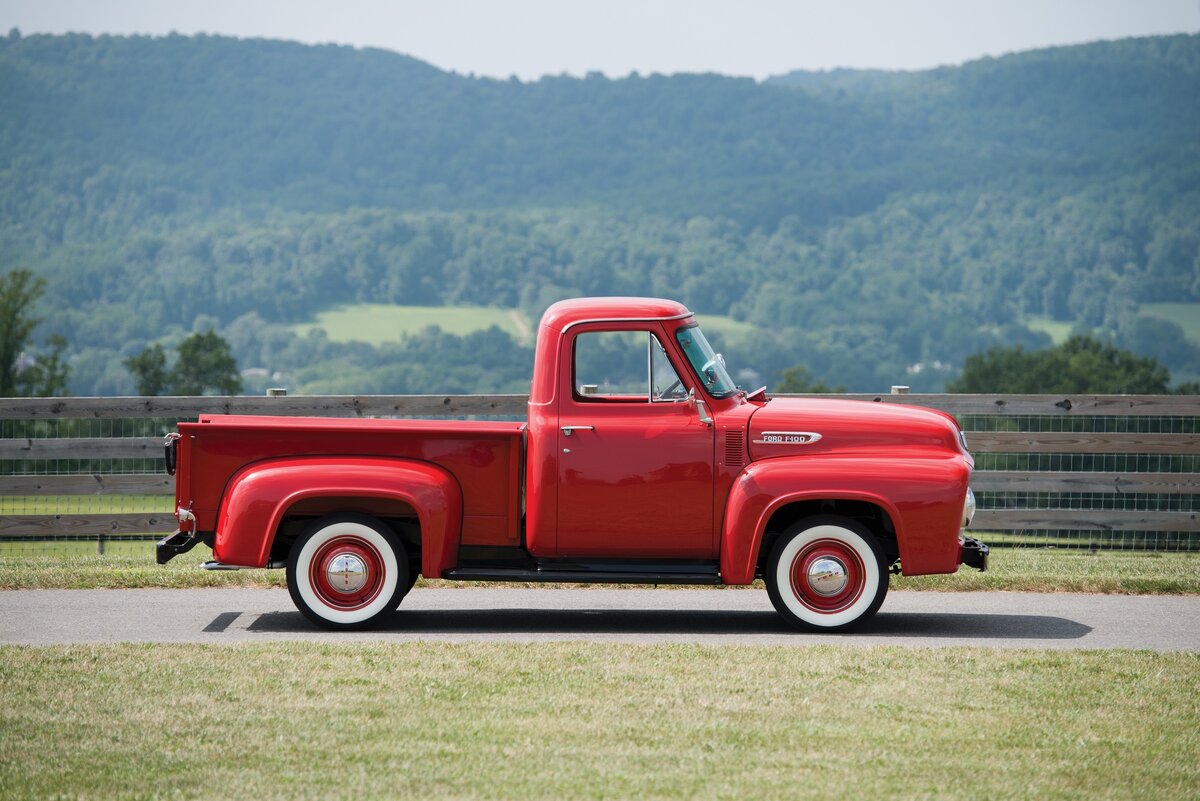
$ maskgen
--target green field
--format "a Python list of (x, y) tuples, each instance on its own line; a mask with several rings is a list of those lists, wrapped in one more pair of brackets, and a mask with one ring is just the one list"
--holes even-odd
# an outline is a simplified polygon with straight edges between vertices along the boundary
[[(331, 340), (340, 342), (359, 341), (374, 345), (398, 341), (406, 335), (413, 334), (434, 325), (449, 333), (464, 335), (496, 326), (507, 332), (517, 341), (528, 345), (532, 344), (533, 325), (523, 313), (514, 309), (466, 306), (398, 306), (383, 304), (358, 304), (337, 307), (320, 313), (315, 322), (293, 325), (292, 329), (302, 336), (315, 328), (323, 328)], [(728, 340), (736, 340), (755, 331), (757, 327), (722, 315), (697, 315), (705, 330), (722, 333)], [(520, 319), (524, 326), (518, 325), (514, 316)]]
[(1075, 326), (1075, 322), (1053, 320), (1047, 317), (1028, 317), (1022, 321), (1025, 326), (1031, 330), (1047, 334), (1051, 338), (1053, 345), (1060, 345), (1068, 339)]
[[(1011, 548), (993, 550), (990, 570), (983, 574), (967, 567), (952, 575), (912, 578), (892, 577), (893, 590), (949, 591), (973, 591), (996, 590), (1046, 592), (1085, 592), (1139, 594), (1200, 594), (1200, 554), (1157, 554), (1102, 551), (1094, 555), (1085, 552), (1051, 549)], [(63, 588), (124, 588), (147, 587), (177, 588), (224, 586), (284, 586), (283, 570), (209, 571), (197, 569), (198, 564), (213, 557), (203, 545), (161, 567), (154, 563), (152, 542), (106, 541), (104, 555), (97, 555), (95, 542), (0, 542), (0, 589)], [(420, 586), (459, 586), (454, 582), (421, 580)], [(481, 586), (473, 582), (462, 586)]]
[[(331, 341), (341, 342), (358, 341), (377, 346), (389, 342), (396, 342), (406, 336), (436, 325), (444, 331), (460, 336), (496, 326), (510, 334), (518, 343), (531, 344), (532, 327), (522, 313), (517, 310), (487, 307), (461, 306), (428, 307), (379, 304), (357, 304), (336, 307), (319, 313), (315, 322), (295, 325), (291, 328), (302, 336), (315, 328), (323, 328)], [(520, 319), (524, 326), (518, 324), (514, 317)]]
[(193, 798), (736, 799), (920, 798), (925, 799), (1153, 799), (1194, 797), (1200, 785), (1199, 656), (1125, 651), (858, 648), (845, 646), (770, 647), (564, 643), (519, 644), (331, 643), (0, 647), (0, 796), (6, 799), (83, 798)]
[(174, 497), (170, 495), (96, 495), (22, 496), (0, 496), (0, 515), (88, 514), (153, 513), (169, 514), (173, 511)]
[(739, 321), (729, 316), (706, 314), (697, 314), (696, 318), (705, 332), (717, 332), (724, 336), (728, 342), (737, 342), (758, 330), (753, 324)]
[(1182, 328), (1186, 337), (1193, 342), (1200, 346), (1200, 303), (1153, 303), (1140, 305), (1139, 314), (1143, 316), (1160, 318), (1174, 323)]

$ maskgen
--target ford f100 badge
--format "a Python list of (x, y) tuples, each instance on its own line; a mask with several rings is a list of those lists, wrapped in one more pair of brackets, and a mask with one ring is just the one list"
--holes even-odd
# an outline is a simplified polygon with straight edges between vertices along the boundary
[(820, 433), (810, 432), (768, 431), (762, 433), (762, 439), (754, 440), (754, 444), (791, 445), (804, 445), (816, 443), (823, 437)]

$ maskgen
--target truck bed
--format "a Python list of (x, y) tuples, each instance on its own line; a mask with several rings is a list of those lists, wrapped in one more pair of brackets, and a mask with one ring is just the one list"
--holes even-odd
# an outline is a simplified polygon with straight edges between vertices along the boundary
[(417, 420), (388, 420), (206, 415), (196, 423), (179, 424), (182, 454), (177, 482), (177, 502), (186, 509), (190, 505), (200, 531), (213, 531), (222, 494), (232, 475), (243, 466), (260, 460), (319, 455), (381, 457), (420, 460), (435, 463), (454, 475), (463, 491), (464, 510), (461, 545), (520, 546), (521, 493), (524, 423), (504, 422)]

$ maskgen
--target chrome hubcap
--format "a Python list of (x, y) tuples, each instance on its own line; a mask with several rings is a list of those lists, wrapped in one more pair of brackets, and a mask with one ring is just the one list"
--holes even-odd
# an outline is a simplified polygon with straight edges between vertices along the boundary
[(326, 573), (329, 586), (336, 591), (342, 593), (350, 593), (357, 592), (366, 584), (368, 577), (367, 567), (363, 559), (353, 553), (342, 553), (334, 557), (329, 563)]
[(833, 596), (843, 591), (848, 583), (848, 573), (844, 564), (836, 558), (830, 557), (823, 557), (812, 562), (807, 571), (807, 582), (811, 590), (815, 593), (822, 596)]

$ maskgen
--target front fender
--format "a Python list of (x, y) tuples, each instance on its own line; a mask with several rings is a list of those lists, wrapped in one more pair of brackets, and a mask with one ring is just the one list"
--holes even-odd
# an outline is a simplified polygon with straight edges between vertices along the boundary
[(421, 525), (422, 575), (437, 577), (456, 563), (462, 520), (462, 492), (455, 478), (443, 468), (426, 462), (397, 459), (361, 457), (300, 457), (256, 462), (237, 471), (226, 486), (218, 514), (214, 553), (217, 560), (226, 564), (250, 567), (265, 567), (280, 524), (288, 509), (298, 502), (315, 498), (341, 497), (378, 498), (403, 502), (413, 508)]
[(954, 572), (958, 564), (962, 506), (971, 469), (960, 456), (939, 454), (930, 458), (862, 457), (811, 457), (770, 459), (754, 462), (738, 475), (727, 499), (722, 529), (720, 564), (723, 581), (728, 584), (747, 584), (753, 580), (767, 524), (774, 512), (791, 503), (826, 499), (863, 501), (882, 508), (894, 525), (904, 576)]

